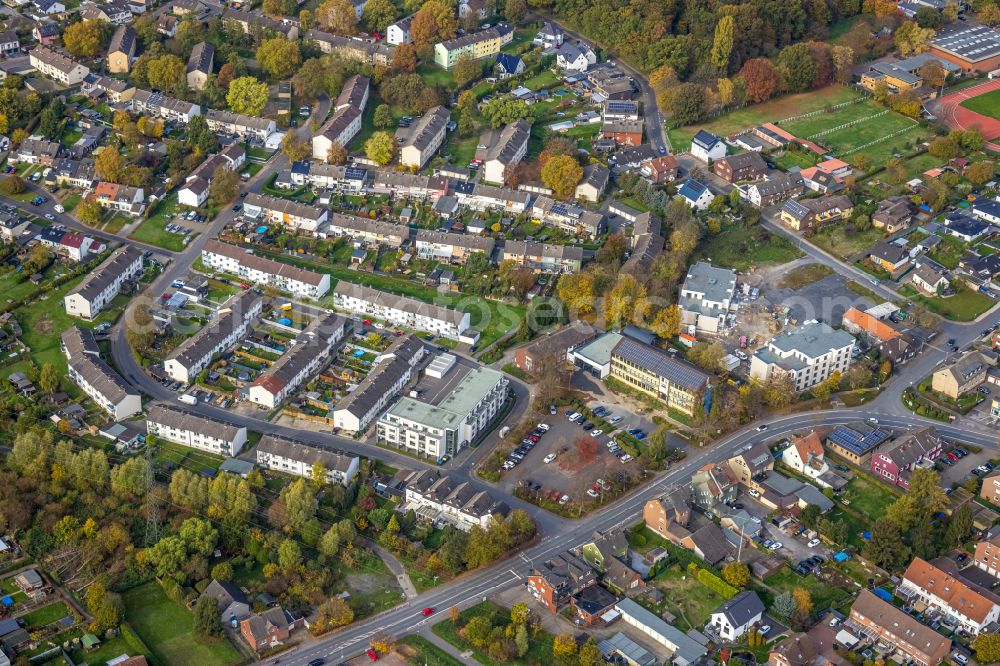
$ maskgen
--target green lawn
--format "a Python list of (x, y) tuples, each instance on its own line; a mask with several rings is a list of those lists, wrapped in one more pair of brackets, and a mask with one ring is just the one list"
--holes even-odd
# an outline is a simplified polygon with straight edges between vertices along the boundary
[[(257, 254), (331, 275), (331, 288), (340, 280), (362, 284), (378, 289), (413, 297), (426, 302), (442, 305), (471, 313), (471, 327), (481, 332), (479, 347), (483, 348), (517, 326), (525, 316), (526, 308), (522, 305), (512, 305), (478, 297), (446, 294), (439, 294), (436, 289), (392, 276), (352, 271), (345, 267), (305, 260), (259, 249)], [(323, 299), (326, 305), (332, 304), (332, 295)]]
[(177, 193), (173, 193), (157, 203), (152, 215), (137, 227), (130, 237), (135, 240), (178, 252), (184, 249), (183, 240), (184, 236), (166, 231), (165, 226), (172, 222), (177, 208)]
[(62, 204), (64, 208), (67, 213), (71, 213), (76, 207), (79, 203), (81, 199), (80, 193), (73, 193), (69, 194), (66, 198), (62, 200)]
[(160, 216), (156, 216), (143, 221), (128, 238), (176, 252), (180, 252), (185, 247), (183, 241), (185, 236), (167, 231), (166, 227), (167, 221)]
[(960, 105), (965, 108), (985, 116), (996, 119), (1000, 119), (1000, 90), (994, 90), (963, 101)]
[(778, 286), (796, 290), (818, 281), (834, 272), (832, 268), (823, 264), (813, 263), (800, 266), (787, 272), (779, 279)]
[(524, 81), (521, 85), (531, 90), (536, 91), (553, 86), (560, 80), (552, 70), (545, 70), (540, 73)]
[(871, 228), (863, 232), (855, 232), (852, 224), (836, 224), (823, 227), (809, 239), (812, 243), (839, 258), (845, 260), (873, 246), (884, 235), (880, 229)]
[(774, 122), (822, 109), (828, 105), (835, 105), (860, 97), (857, 91), (847, 86), (833, 85), (820, 90), (786, 96), (757, 105), (734, 111), (707, 122), (670, 131), (670, 139), (674, 152), (681, 152), (689, 149), (691, 139), (699, 129), (705, 129), (719, 136), (725, 136), (767, 122)]
[(552, 648), (554, 637), (550, 634), (542, 631), (531, 637), (528, 651), (521, 660), (512, 658), (501, 662), (491, 659), (487, 654), (471, 645), (460, 633), (460, 628), (464, 627), (472, 617), (484, 615), (490, 617), (493, 625), (502, 627), (510, 623), (510, 614), (509, 610), (487, 600), (462, 611), (457, 624), (448, 619), (439, 622), (433, 626), (432, 631), (437, 635), (461, 650), (472, 650), (476, 660), (485, 666), (498, 666), (502, 664), (520, 665), (552, 663), (553, 657)]
[(782, 592), (791, 591), (797, 587), (802, 587), (809, 591), (813, 604), (814, 609), (823, 609), (838, 606), (850, 596), (846, 591), (828, 584), (812, 575), (806, 576), (799, 576), (786, 566), (779, 569), (774, 573), (766, 578), (764, 582), (774, 596)]
[(659, 612), (668, 611), (677, 618), (675, 625), (683, 631), (704, 626), (711, 613), (725, 601), (723, 597), (707, 587), (692, 576), (683, 566), (673, 565), (653, 578), (648, 585), (659, 589), (664, 592), (665, 598), (662, 604), (654, 608)]
[(971, 321), (994, 306), (996, 302), (985, 294), (967, 289), (950, 297), (928, 297), (919, 293), (909, 285), (904, 285), (900, 290), (900, 294), (922, 303), (929, 310), (947, 319), (955, 321)]
[(114, 322), (127, 304), (129, 297), (122, 295), (116, 296), (111, 307), (101, 313), (92, 321), (78, 320), (66, 314), (63, 305), (63, 299), (66, 293), (82, 280), (82, 276), (46, 293), (45, 300), (37, 299), (29, 304), (17, 309), (15, 313), (24, 332), (22, 338), (31, 350), (32, 356), (39, 367), (48, 362), (65, 372), (66, 366), (65, 358), (60, 350), (61, 333), (76, 323), (86, 328), (92, 328), (102, 322)]
[(168, 599), (158, 583), (152, 582), (128, 591), (123, 596), (128, 620), (144, 643), (148, 646), (157, 660), (164, 664), (198, 664), (202, 666), (226, 666), (243, 662), (243, 657), (223, 638), (207, 645), (193, 638), (193, 616), (186, 608)]
[(123, 654), (131, 656), (142, 655), (151, 658), (150, 650), (142, 642), (135, 633), (126, 623), (120, 626), (121, 632), (120, 636), (107, 640), (103, 640), (99, 648), (91, 652), (86, 652), (82, 650), (75, 650), (70, 655), (74, 662), (79, 666), (86, 664), (90, 666), (103, 666), (109, 661)]
[[(871, 100), (849, 105), (831, 112), (818, 114), (809, 117), (782, 124), (783, 128), (801, 138), (808, 138), (816, 133), (834, 128), (849, 122), (861, 120), (886, 110)], [(820, 137), (815, 140), (822, 143), (826, 137)], [(880, 119), (876, 119), (865, 123), (877, 123)]]
[(29, 627), (35, 629), (46, 626), (67, 616), (69, 612), (64, 602), (61, 601), (45, 606), (21, 617)]
[(898, 496), (889, 487), (875, 479), (866, 475), (859, 474), (849, 482), (842, 497), (850, 502), (849, 508), (872, 522), (883, 516), (888, 506), (894, 502)]
[(958, 265), (966, 250), (966, 244), (957, 238), (949, 235), (941, 235), (941, 241), (928, 256), (933, 260), (945, 267), (951, 269), (955, 269)]
[(759, 225), (747, 227), (742, 225), (731, 225), (722, 229), (721, 233), (704, 238), (696, 252), (699, 259), (710, 259), (714, 264), (740, 271), (746, 271), (755, 266), (779, 265), (793, 260), (803, 255), (785, 237), (770, 233)]
[(123, 214), (116, 212), (106, 220), (101, 228), (104, 231), (110, 234), (117, 234), (126, 226), (132, 222), (133, 220)]
[(183, 466), (193, 470), (200, 470), (205, 468), (218, 469), (225, 458), (205, 452), (199, 451), (174, 443), (159, 440), (156, 447), (155, 459), (160, 463), (169, 461), (178, 466)]
[(445, 87), (449, 90), (453, 90), (457, 87), (454, 78), (451, 72), (440, 67), (431, 61), (418, 65), (417, 72), (424, 80), (428, 85)]
[[(455, 658), (428, 640), (418, 635), (408, 635), (399, 640), (396, 646), (406, 646), (400, 652), (405, 654), (407, 662), (415, 666), (463, 666), (463, 662)], [(407, 653), (413, 651), (412, 655)]]

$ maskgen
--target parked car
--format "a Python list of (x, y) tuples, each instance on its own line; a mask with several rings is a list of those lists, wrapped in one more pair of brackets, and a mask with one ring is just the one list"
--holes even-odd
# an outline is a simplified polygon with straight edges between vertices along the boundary
[(813, 538), (807, 543), (807, 547), (812, 548), (820, 544), (820, 540), (817, 538)]
[(550, 453), (543, 459), (543, 463), (546, 464), (550, 463), (556, 459), (557, 455), (556, 453)]
[(607, 420), (609, 421), (608, 422), (614, 425), (622, 421), (623, 417), (622, 416), (618, 416), (616, 415)]

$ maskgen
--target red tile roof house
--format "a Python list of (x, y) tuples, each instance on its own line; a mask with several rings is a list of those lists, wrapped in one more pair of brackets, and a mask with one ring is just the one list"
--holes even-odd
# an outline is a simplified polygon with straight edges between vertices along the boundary
[(556, 613), (576, 595), (597, 583), (597, 574), (586, 561), (570, 553), (566, 552), (556, 556), (536, 567), (528, 577), (527, 582), (528, 589), (538, 602), (551, 612)]
[(254, 651), (261, 652), (274, 647), (288, 640), (292, 631), (302, 625), (305, 620), (292, 618), (281, 606), (268, 609), (245, 619), (240, 622), (240, 630), (243, 637)]
[(931, 461), (942, 454), (944, 443), (933, 426), (926, 426), (917, 430), (905, 433), (884, 451), (877, 452), (871, 457), (870, 470), (875, 476), (887, 482), (905, 489), (908, 488), (910, 474), (922, 460)]

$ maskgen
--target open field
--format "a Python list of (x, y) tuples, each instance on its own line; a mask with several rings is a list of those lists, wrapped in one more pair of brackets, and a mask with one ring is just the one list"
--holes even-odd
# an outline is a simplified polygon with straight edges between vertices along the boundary
[(497, 666), (501, 663), (508, 664), (532, 664), (551, 663), (553, 656), (553, 635), (541, 631), (531, 637), (530, 646), (526, 654), (520, 659), (513, 658), (500, 662), (492, 659), (484, 652), (472, 646), (461, 633), (460, 628), (464, 628), (470, 619), (477, 616), (487, 616), (493, 625), (502, 627), (510, 622), (509, 610), (486, 600), (461, 612), (458, 622), (454, 623), (448, 618), (433, 625), (432, 631), (437, 635), (461, 650), (472, 650), (476, 660), (485, 666)]
[(806, 93), (789, 95), (760, 104), (751, 106), (725, 114), (708, 122), (670, 130), (669, 137), (675, 153), (689, 150), (691, 139), (700, 128), (721, 136), (729, 135), (765, 122), (774, 122), (822, 109), (829, 105), (834, 105), (859, 98), (858, 92), (846, 86), (834, 85), (819, 90)]
[(947, 319), (955, 321), (971, 321), (994, 306), (997, 302), (979, 291), (966, 290), (949, 297), (928, 297), (917, 292), (912, 286), (907, 284), (900, 289), (901, 294), (921, 303), (929, 310)]
[(675, 625), (684, 632), (690, 629), (700, 629), (709, 619), (712, 612), (724, 602), (725, 598), (707, 587), (690, 574), (684, 566), (674, 564), (656, 576), (648, 585), (661, 590), (666, 597), (658, 609), (666, 610), (676, 617)]
[(893, 492), (888, 486), (867, 475), (859, 474), (849, 481), (842, 498), (849, 500), (851, 509), (873, 522), (883, 516), (886, 510), (897, 498), (898, 494)]
[(242, 662), (242, 657), (224, 638), (211, 643), (202, 643), (192, 638), (193, 615), (182, 606), (170, 600), (158, 584), (152, 582), (128, 591), (123, 596), (128, 620), (134, 627), (138, 635), (149, 647), (158, 662), (165, 664), (198, 664), (204, 666), (226, 666)]
[[(801, 138), (808, 138), (819, 132), (831, 129), (849, 122), (859, 121), (884, 111), (886, 109), (871, 101), (865, 101), (846, 106), (828, 113), (823, 113), (782, 124), (781, 127)], [(822, 142), (822, 138), (818, 138), (818, 142)]]
[(797, 290), (814, 283), (827, 276), (833, 274), (833, 269), (823, 264), (813, 263), (797, 267), (781, 276), (778, 285), (779, 287), (793, 289)]
[(165, 227), (173, 219), (177, 203), (177, 197), (175, 192), (156, 204), (154, 214), (140, 224), (129, 237), (135, 240), (177, 252), (181, 251), (184, 247), (183, 240), (184, 236), (166, 231)]
[(821, 609), (836, 607), (850, 596), (845, 590), (830, 585), (812, 575), (806, 576), (799, 576), (788, 567), (784, 566), (765, 579), (765, 584), (775, 596), (783, 592), (789, 592), (799, 587), (806, 589), (810, 594), (815, 609)]
[(58, 602), (45, 606), (23, 616), (22, 618), (27, 625), (32, 628), (38, 628), (46, 626), (67, 616), (69, 612), (64, 602), (58, 600)]
[(723, 228), (720, 233), (703, 240), (696, 251), (697, 258), (709, 259), (717, 265), (745, 272), (755, 266), (774, 265), (786, 263), (800, 257), (801, 253), (785, 237), (771, 233), (759, 225), (748, 227), (741, 225), (732, 225)]
[(836, 225), (827, 225), (814, 234), (810, 240), (813, 244), (827, 251), (840, 259), (845, 260), (871, 247), (878, 240), (884, 236), (881, 230), (872, 228), (860, 233), (855, 231), (851, 224), (838, 224)]
[(960, 106), (985, 116), (1000, 120), (1000, 88), (963, 101)]

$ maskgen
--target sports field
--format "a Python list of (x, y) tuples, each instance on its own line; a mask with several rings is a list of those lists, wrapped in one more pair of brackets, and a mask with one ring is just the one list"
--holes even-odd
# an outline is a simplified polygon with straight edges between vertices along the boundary
[(960, 104), (960, 106), (985, 116), (1000, 120), (1000, 88), (972, 98), (967, 99)]
[[(801, 138), (808, 139), (818, 132), (829, 130), (849, 122), (859, 121), (885, 111), (885, 108), (871, 101), (866, 101), (849, 105), (833, 111), (820, 113), (810, 117), (781, 124), (782, 128)], [(817, 137), (817, 142), (824, 143), (825, 137)]]
[(733, 111), (708, 122), (669, 130), (669, 136), (674, 153), (690, 150), (690, 140), (701, 128), (720, 136), (727, 136), (766, 122), (773, 122), (818, 110), (858, 98), (860, 94), (852, 88), (840, 85), (833, 85), (822, 89), (805, 93), (788, 95), (760, 104)]

